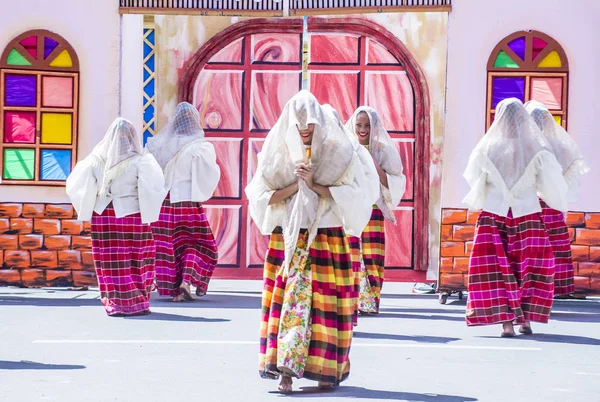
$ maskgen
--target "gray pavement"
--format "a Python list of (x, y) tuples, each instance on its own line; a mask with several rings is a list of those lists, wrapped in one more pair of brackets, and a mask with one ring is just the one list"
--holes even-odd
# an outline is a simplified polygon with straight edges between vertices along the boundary
[(534, 325), (535, 336), (500, 339), (500, 326), (467, 328), (464, 322), (464, 300), (450, 299), (447, 305), (439, 305), (436, 295), (412, 295), (408, 284), (385, 284), (381, 316), (361, 317), (355, 332), (351, 354), (352, 368), (349, 379), (333, 392), (318, 392), (310, 380), (295, 381), (295, 394), (284, 396), (276, 393), (277, 382), (260, 379), (257, 372), (258, 332), (260, 313), (261, 281), (218, 281), (214, 280), (206, 297), (193, 303), (176, 304), (154, 296), (151, 315), (132, 318), (110, 318), (106, 316), (95, 291), (72, 291), (64, 289), (34, 289), (0, 288), (0, 401), (7, 401), (247, 401), (292, 400), (361, 401), (387, 400), (456, 402), (466, 401), (600, 401), (600, 300), (556, 301), (552, 322), (546, 325)]

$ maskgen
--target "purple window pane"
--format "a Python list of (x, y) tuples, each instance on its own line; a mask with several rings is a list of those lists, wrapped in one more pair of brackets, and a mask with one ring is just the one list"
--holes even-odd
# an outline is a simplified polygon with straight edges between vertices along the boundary
[(44, 41), (44, 58), (47, 58), (52, 51), (58, 46), (58, 42), (51, 38), (45, 36)]
[(492, 102), (492, 107), (495, 108), (499, 102), (504, 99), (513, 97), (524, 101), (525, 87), (525, 77), (494, 77), (492, 84), (493, 89)]
[(36, 106), (37, 85), (37, 77), (32, 75), (21, 75), (7, 74), (5, 77), (5, 106), (11, 106), (34, 107)]
[(525, 37), (520, 37), (515, 39), (508, 43), (509, 48), (514, 52), (523, 60), (525, 59), (525, 52), (526, 42)]

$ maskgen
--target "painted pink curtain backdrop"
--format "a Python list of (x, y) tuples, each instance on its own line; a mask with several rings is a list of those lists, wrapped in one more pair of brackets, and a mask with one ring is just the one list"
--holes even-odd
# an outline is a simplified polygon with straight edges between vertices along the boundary
[(321, 72), (309, 71), (310, 83), (310, 90), (316, 96), (320, 103), (324, 104), (329, 103), (335, 108), (343, 121), (347, 121), (352, 115), (358, 106), (358, 73), (354, 72)]
[(221, 50), (210, 59), (209, 63), (242, 63), (243, 45), (243, 38), (240, 38), (227, 46)]
[(301, 70), (297, 71), (291, 71), (269, 72), (255, 71), (252, 76), (251, 101), (252, 105), (251, 112), (252, 123), (251, 124), (253, 130), (269, 130), (276, 122), (286, 102), (301, 89)]
[(220, 208), (216, 206), (205, 207), (206, 215), (218, 245), (219, 258), (218, 265), (237, 265), (237, 261), (239, 250), (239, 232), (241, 207), (227, 208)]
[(253, 56), (252, 61), (257, 62), (284, 63), (300, 63), (301, 59), (300, 53), (301, 45), (301, 37), (297, 34), (281, 34), (275, 36), (271, 34), (257, 34), (252, 36), (253, 48)]
[(376, 65), (379, 64), (391, 64), (398, 65), (400, 64), (396, 58), (382, 45), (372, 39), (368, 39), (367, 58), (367, 63)]
[(242, 150), (242, 144), (241, 139), (221, 140), (207, 139), (214, 145), (217, 158), (217, 162), (221, 170), (221, 177), (213, 197), (239, 197), (241, 193), (240, 184), (240, 168), (239, 163)]
[(225, 71), (203, 70), (200, 74), (197, 81), (195, 93), (195, 98), (196, 106), (200, 114), (201, 124), (204, 129), (242, 130), (242, 103), (243, 71)]
[(310, 38), (310, 63), (345, 64), (356, 64), (359, 60), (359, 55), (358, 48), (359, 38), (351, 35), (323, 35), (313, 34)]

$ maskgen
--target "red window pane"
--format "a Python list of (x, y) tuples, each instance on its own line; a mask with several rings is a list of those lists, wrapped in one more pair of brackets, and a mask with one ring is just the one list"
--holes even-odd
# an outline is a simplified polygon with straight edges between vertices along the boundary
[(202, 127), (206, 129), (221, 130), (242, 130), (242, 97), (243, 79), (244, 75), (243, 71), (225, 71), (203, 70), (198, 77), (194, 93), (194, 102), (200, 114)]
[(243, 62), (242, 58), (243, 54), (244, 39), (240, 38), (222, 49), (210, 59), (209, 64), (219, 63), (234, 64), (242, 64)]
[(398, 72), (367, 72), (366, 77), (366, 94), (367, 104), (375, 109), (381, 117), (387, 130), (399, 132), (414, 132), (414, 99), (413, 90), (409, 79), (405, 72), (400, 71)]
[(253, 53), (253, 63), (286, 63), (299, 64), (301, 60), (301, 36), (298, 34), (280, 34), (276, 35), (270, 34), (258, 34), (252, 35)]
[(4, 115), (4, 143), (28, 143), (32, 144), (35, 143), (36, 123), (36, 112), (17, 112), (7, 111)]
[(560, 110), (562, 107), (563, 83), (563, 79), (559, 77), (531, 77), (531, 99), (538, 101), (551, 110)]
[(249, 235), (247, 236), (248, 244), (248, 259), (247, 266), (260, 267), (264, 266), (265, 256), (268, 248), (270, 236), (263, 236), (252, 219), (248, 216), (249, 221), (248, 230)]
[(205, 211), (213, 233), (217, 242), (219, 254), (219, 261), (218, 265), (223, 266), (233, 265), (234, 266), (239, 265), (240, 250), (239, 249), (239, 240), (241, 217), (241, 206), (234, 205), (221, 207), (214, 205), (204, 205)]
[(386, 219), (385, 223), (386, 243), (385, 264), (386, 268), (410, 268), (412, 265), (412, 254), (413, 212), (412, 208), (404, 208), (393, 211), (397, 221), (396, 227)]
[(283, 71), (277, 72), (269, 71), (265, 72), (253, 71), (252, 76), (251, 105), (251, 126), (252, 130), (269, 130), (276, 122), (286, 102), (301, 89), (301, 71)]
[(372, 39), (368, 39), (367, 56), (367, 63), (371, 65), (400, 65), (399, 61), (382, 45)]
[(322, 104), (330, 103), (336, 109), (344, 123), (350, 118), (358, 106), (358, 73), (354, 71), (318, 72), (312, 70), (309, 75), (310, 83), (310, 90)]
[(255, 174), (258, 162), (258, 153), (261, 152), (264, 143), (264, 139), (250, 139), (249, 142), (248, 168), (248, 183)]
[(403, 172), (406, 178), (406, 189), (404, 194), (402, 198), (404, 200), (410, 200), (414, 199), (414, 145), (415, 145), (414, 141), (402, 141), (396, 140), (395, 142), (397, 147), (400, 154), (403, 165)]
[(238, 198), (241, 196), (240, 167), (240, 160), (242, 149), (242, 139), (238, 138), (207, 138), (214, 145), (217, 158), (217, 162), (221, 171), (221, 177), (213, 197), (218, 198)]
[(350, 35), (336, 34), (322, 35), (314, 34), (310, 36), (310, 64), (359, 64), (359, 37)]

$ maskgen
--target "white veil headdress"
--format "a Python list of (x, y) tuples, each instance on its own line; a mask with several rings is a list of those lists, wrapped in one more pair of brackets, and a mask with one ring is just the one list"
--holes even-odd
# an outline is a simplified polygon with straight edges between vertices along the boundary
[[(368, 106), (360, 106), (354, 113), (345, 126), (348, 131), (352, 133), (357, 139), (356, 128), (356, 121), (359, 114), (363, 112), (367, 114), (370, 122), (370, 126), (369, 149), (373, 158), (386, 173), (395, 176), (403, 175), (403, 166), (401, 158), (396, 146), (384, 126), (379, 116), (375, 110)], [(382, 212), (385, 218), (396, 224), (396, 220), (393, 211), (396, 205), (392, 205), (390, 196), (388, 191), (381, 191), (382, 195), (376, 203), (378, 207)]]
[(589, 172), (590, 168), (585, 162), (582, 154), (577, 144), (564, 128), (556, 122), (548, 109), (541, 103), (537, 101), (530, 101), (525, 104), (526, 109), (545, 136), (549, 149), (554, 155), (562, 168), (563, 175), (570, 189), (570, 199), (574, 201), (577, 197), (576, 190), (578, 186), (578, 180), (580, 176)]
[[(258, 156), (258, 170), (262, 172), (266, 184), (273, 190), (282, 189), (298, 181), (294, 171), (298, 163), (310, 163), (314, 170), (313, 180), (316, 185), (331, 186), (338, 184), (348, 176), (354, 155), (353, 147), (343, 130), (331, 115), (324, 112), (317, 100), (310, 92), (303, 90), (291, 98), (284, 107), (278, 120), (267, 136), (262, 149)], [(310, 213), (308, 217), (311, 224), (307, 246), (308, 250), (316, 233), (319, 219), (329, 206), (329, 202), (316, 194), (301, 180), (298, 184), (299, 190), (290, 201), (286, 202), (287, 218), (283, 225), (285, 248), (285, 271), (287, 272), (296, 244), (305, 213)], [(307, 155), (298, 130), (306, 128), (310, 124), (315, 124), (312, 140), (310, 161)]]
[(91, 154), (95, 156), (104, 162), (101, 185), (99, 191), (99, 196), (106, 196), (113, 181), (116, 178), (127, 169), (134, 160), (133, 157), (141, 155), (143, 149), (141, 136), (136, 131), (132, 123), (125, 119), (121, 118), (117, 118), (109, 127), (105, 136), (94, 148)]
[(174, 116), (160, 132), (148, 139), (146, 146), (148, 150), (156, 159), (163, 170), (165, 170), (166, 166), (182, 148), (194, 141), (204, 139), (204, 132), (200, 124), (200, 118), (198, 110), (192, 105), (186, 102), (178, 103)]

